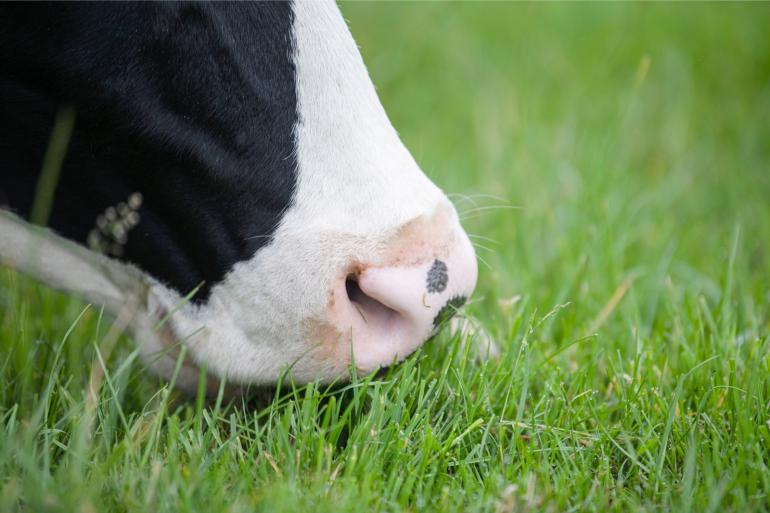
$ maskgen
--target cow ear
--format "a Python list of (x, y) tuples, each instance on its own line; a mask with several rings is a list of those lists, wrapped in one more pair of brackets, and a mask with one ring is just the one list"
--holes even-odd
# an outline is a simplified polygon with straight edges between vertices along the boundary
[(97, 305), (104, 305), (109, 311), (116, 313), (127, 304), (134, 304), (140, 310), (145, 310), (150, 287), (148, 281), (138, 269), (98, 254), (57, 235), (49, 230), (29, 223), (8, 211), (0, 210), (0, 263), (30, 276), (52, 287), (75, 294), (87, 301)]

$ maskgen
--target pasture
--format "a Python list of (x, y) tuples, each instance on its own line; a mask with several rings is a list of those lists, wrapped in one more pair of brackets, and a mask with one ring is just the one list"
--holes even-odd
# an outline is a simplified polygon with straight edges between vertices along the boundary
[(770, 52), (769, 4), (604, 4), (341, 4), (390, 118), (422, 168), (455, 202), (480, 256), (480, 285), (463, 314), (482, 326), (500, 348), (500, 358), (480, 361), (473, 344), (445, 331), (401, 365), (333, 387), (315, 384), (260, 391), (250, 403), (185, 398), (144, 370), (131, 343), (98, 308), (49, 289), (5, 268), (0, 276), (0, 511), (151, 511), (155, 512), (254, 511), (763, 511), (770, 508)]

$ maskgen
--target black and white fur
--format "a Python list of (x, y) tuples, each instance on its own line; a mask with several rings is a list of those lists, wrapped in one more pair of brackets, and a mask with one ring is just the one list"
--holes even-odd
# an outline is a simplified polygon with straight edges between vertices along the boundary
[[(66, 103), (76, 106), (76, 122), (55, 195), (50, 223), (54, 235), (41, 234), (7, 213), (0, 216), (0, 258), (53, 284), (120, 309), (130, 297), (138, 310), (132, 328), (145, 356), (161, 374), (169, 374), (175, 362), (167, 341), (182, 341), (195, 363), (182, 377), (183, 384), (197, 380), (196, 364), (241, 383), (272, 383), (287, 367), (298, 381), (334, 379), (344, 374), (352, 361), (365, 371), (407, 356), (415, 344), (374, 349), (349, 340), (344, 348), (317, 350), (310, 320), (324, 318), (333, 291), (355, 262), (380, 262), (407, 227), (432, 222), (414, 233), (441, 233), (466, 248), (455, 210), (443, 194), (422, 172), (400, 140), (381, 105), (358, 50), (337, 7), (330, 1), (267, 3), (154, 3), (2, 4), (0, 12), (0, 201), (21, 218), (29, 215), (43, 155), (57, 108)], [(85, 244), (98, 216), (138, 192), (142, 195), (138, 224), (128, 232), (120, 258), (104, 258), (62, 239)], [(451, 297), (462, 298), (470, 291), (450, 279), (446, 295), (426, 296), (437, 312)], [(26, 258), (23, 248), (37, 244), (44, 248), (37, 263)], [(160, 333), (156, 320), (173, 313)], [(190, 303), (183, 298), (197, 289)]]

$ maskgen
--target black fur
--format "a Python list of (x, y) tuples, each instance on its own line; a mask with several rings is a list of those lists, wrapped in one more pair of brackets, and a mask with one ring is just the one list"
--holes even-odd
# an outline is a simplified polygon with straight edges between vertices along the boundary
[(29, 215), (39, 171), (57, 108), (68, 103), (76, 107), (75, 127), (55, 195), (49, 226), (64, 236), (84, 243), (100, 212), (139, 191), (143, 196), (139, 223), (130, 233), (122, 256), (184, 295), (203, 282), (196, 300), (206, 300), (210, 290), (236, 262), (247, 259), (268, 242), (290, 201), (297, 181), (293, 129), (297, 119), (294, 65), (292, 59), (292, 5), (288, 3), (108, 3), (0, 4), (0, 199), (23, 216)]

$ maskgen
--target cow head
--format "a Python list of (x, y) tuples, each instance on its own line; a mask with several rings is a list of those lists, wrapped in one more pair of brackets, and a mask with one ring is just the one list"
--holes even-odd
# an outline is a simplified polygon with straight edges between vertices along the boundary
[[(66, 85), (87, 76), (100, 85), (85, 98), (71, 91), (79, 115), (50, 223), (58, 234), (84, 241), (105, 206), (140, 192), (121, 257), (100, 261), (112, 276), (122, 267), (144, 286), (119, 288), (139, 291), (141, 307), (132, 327), (147, 359), (161, 374), (171, 374), (175, 353), (169, 349), (181, 341), (192, 362), (239, 383), (271, 383), (286, 369), (296, 381), (330, 381), (346, 375), (352, 365), (364, 373), (403, 359), (432, 335), (439, 320), (462, 304), (475, 287), (477, 268), (473, 249), (448, 198), (423, 174), (387, 118), (354, 42), (337, 7), (332, 2), (299, 2), (292, 4), (230, 4), (222, 6), (152, 7), (151, 41), (130, 55), (131, 71), (104, 67), (106, 57), (85, 49), (73, 71), (57, 61), (57, 79)], [(103, 202), (77, 211), (70, 198), (103, 198)], [(131, 140), (134, 149), (104, 142), (122, 133)], [(198, 374), (190, 369), (183, 381), (194, 383)], [(7, 185), (10, 206), (14, 208), (13, 185)], [(164, 71), (156, 59), (167, 52)], [(184, 297), (202, 283), (190, 302)], [(141, 18), (134, 6), (126, 16)], [(112, 104), (113, 118), (102, 113)], [(180, 55), (182, 43), (192, 47)]]

